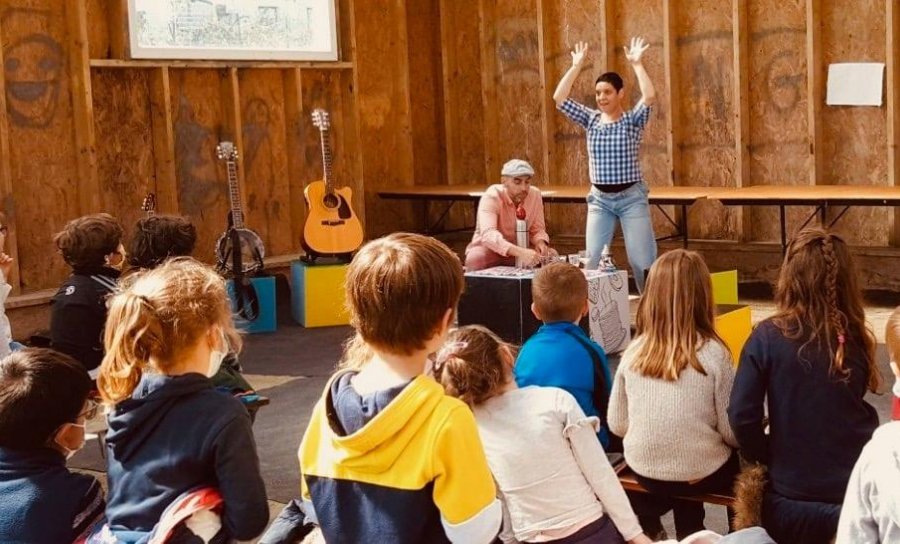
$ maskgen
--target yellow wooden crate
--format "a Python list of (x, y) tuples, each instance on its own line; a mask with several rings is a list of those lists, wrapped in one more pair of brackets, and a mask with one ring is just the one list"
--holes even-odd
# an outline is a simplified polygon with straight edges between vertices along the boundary
[(729, 304), (731, 305), (738, 304), (738, 279), (737, 270), (726, 270), (728, 271), (711, 272), (713, 295), (713, 299), (716, 304)]
[(750, 307), (746, 305), (717, 305), (717, 316), (715, 320), (715, 329), (725, 342), (732, 355), (734, 361), (734, 365), (737, 366), (742, 348), (749, 337), (752, 329), (751, 312)]
[(350, 322), (345, 303), (345, 281), (347, 268), (347, 264), (309, 264), (302, 261), (294, 261), (291, 266), (292, 290), (292, 317), (303, 327), (316, 327), (346, 325)]

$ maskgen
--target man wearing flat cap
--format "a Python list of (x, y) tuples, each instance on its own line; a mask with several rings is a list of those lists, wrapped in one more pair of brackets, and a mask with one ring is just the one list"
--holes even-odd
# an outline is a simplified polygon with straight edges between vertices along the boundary
[[(540, 190), (530, 185), (535, 172), (528, 162), (520, 159), (513, 159), (504, 164), (501, 173), (501, 183), (490, 186), (479, 201), (475, 231), (471, 242), (466, 249), (465, 267), (469, 271), (479, 270), (500, 265), (514, 265), (517, 257), (527, 266), (536, 266), (540, 261), (541, 257), (556, 253), (549, 247), (549, 237), (545, 229), (543, 204)], [(516, 225), (517, 213), (524, 216), (528, 230), (529, 248), (516, 246)]]

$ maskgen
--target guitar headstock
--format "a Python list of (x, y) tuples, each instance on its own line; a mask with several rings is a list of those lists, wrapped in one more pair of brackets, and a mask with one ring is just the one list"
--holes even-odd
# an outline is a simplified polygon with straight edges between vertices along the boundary
[(151, 215), (155, 213), (157, 204), (156, 199), (155, 193), (149, 192), (144, 198), (141, 207), (141, 211), (145, 212), (147, 215)]
[(322, 131), (326, 131), (330, 129), (330, 122), (329, 113), (323, 109), (317, 107), (312, 113), (313, 124)]
[(220, 160), (235, 161), (238, 159), (238, 152), (236, 147), (232, 141), (222, 141), (217, 145), (216, 150), (217, 156)]

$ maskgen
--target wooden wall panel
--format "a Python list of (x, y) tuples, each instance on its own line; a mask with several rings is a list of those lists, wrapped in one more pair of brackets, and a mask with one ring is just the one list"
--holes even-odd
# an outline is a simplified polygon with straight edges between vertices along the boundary
[[(823, 171), (818, 184), (887, 185), (887, 155), (883, 149), (888, 136), (884, 107), (856, 107), (823, 105), (821, 110), (822, 128)], [(885, 44), (886, 14), (884, 3), (878, 0), (854, 0), (840, 3), (822, 2), (822, 61), (824, 66), (838, 62), (885, 62)], [(890, 212), (887, 208), (853, 209), (839, 222), (839, 229), (852, 244), (869, 245), (887, 245), (892, 229)]]
[(498, 0), (494, 8), (494, 25), (496, 29), (496, 40), (490, 53), (494, 55), (496, 103), (486, 105), (497, 109), (496, 133), (486, 133), (486, 140), (496, 142), (497, 170), (489, 180), (498, 179), (499, 167), (508, 160), (518, 158), (529, 161), (535, 169), (535, 181), (539, 183), (546, 182), (546, 173), (543, 167), (543, 140), (541, 130), (541, 105), (542, 99), (539, 63), (538, 18), (534, 0)]
[[(754, 0), (749, 3), (749, 47), (750, 181), (752, 185), (806, 185), (809, 181), (808, 174), (810, 162), (807, 116), (806, 9), (804, 0)], [(750, 240), (776, 240), (780, 235), (777, 207), (747, 207), (751, 218), (748, 236)], [(812, 210), (804, 208), (791, 208), (788, 213), (789, 225), (799, 225)]]
[[(485, 125), (491, 112), (485, 109), (483, 99), (483, 75), (485, 71), (482, 52), (483, 37), (479, 6), (482, 2), (460, 2), (453, 0), (440, 0), (439, 25), (441, 44), (439, 60), (441, 64), (442, 82), (441, 126), (446, 165), (444, 174), (449, 184), (488, 184), (497, 182), (498, 174), (493, 176), (487, 175), (497, 160), (492, 156), (488, 158), (485, 138)], [(445, 221), (446, 228), (461, 228), (475, 224), (473, 207), (456, 205)], [(441, 210), (435, 209), (431, 213), (435, 221)], [(491, 83), (494, 78), (485, 76)]]
[[(734, 186), (735, 146), (733, 79), (732, 3), (716, 0), (691, 0), (675, 3), (676, 46), (675, 59), (680, 72), (679, 76), (681, 155), (681, 177), (678, 184), (720, 187)], [(738, 236), (736, 210), (726, 208), (715, 202), (698, 202), (691, 210), (688, 218), (692, 235), (705, 238), (734, 239)]]
[(445, 184), (447, 180), (444, 166), (446, 162), (443, 135), (443, 80), (441, 56), (441, 33), (435, 30), (440, 29), (440, 0), (421, 0), (407, 4), (408, 59), (410, 78), (409, 98), (412, 135), (414, 179), (418, 184)]
[(65, 48), (68, 39), (65, 15), (55, 0), (7, 0), (0, 3), (0, 22), (2, 26), (7, 115), (9, 125), (11, 177), (16, 210), (18, 254), (23, 291), (57, 285), (67, 272), (67, 267), (52, 248), (52, 234), (62, 227), (66, 221), (79, 215), (78, 171), (73, 138), (74, 130), (73, 112), (68, 59)]
[[(640, 99), (641, 94), (632, 68), (625, 58), (623, 48), (629, 44), (632, 37), (641, 36), (651, 45), (643, 57), (643, 63), (654, 85), (658, 97), (650, 119), (645, 129), (640, 153), (642, 172), (649, 186), (663, 186), (672, 184), (667, 147), (667, 125), (670, 114), (666, 97), (669, 91), (665, 75), (664, 27), (663, 2), (669, 0), (641, 0), (634, 2), (622, 0), (606, 0), (613, 4), (612, 11), (615, 28), (613, 35), (615, 39), (610, 45), (611, 55), (614, 61), (610, 69), (617, 71), (623, 78), (627, 95), (627, 107), (633, 107)], [(675, 228), (660, 214), (654, 210), (653, 215), (654, 230), (657, 236), (673, 234)], [(673, 218), (675, 210), (669, 206), (666, 211)]]
[(247, 195), (246, 210), (246, 224), (261, 236), (265, 244), (267, 254), (280, 255), (299, 251), (299, 241), (292, 238), (290, 227), (291, 217), (289, 205), (291, 198), (290, 185), (292, 181), (288, 174), (285, 120), (285, 95), (281, 71), (276, 70), (239, 70), (240, 106), (241, 112), (243, 153), (240, 164), (243, 169)]
[(94, 120), (97, 139), (104, 144), (98, 148), (98, 173), (101, 209), (109, 211), (118, 219), (129, 236), (136, 220), (144, 215), (140, 209), (143, 199), (147, 192), (156, 192), (154, 149), (151, 127), (151, 98), (149, 81), (152, 74), (147, 70), (99, 70), (92, 73)]
[(382, 201), (375, 193), (378, 187), (390, 185), (410, 185), (414, 183), (413, 153), (409, 106), (407, 95), (411, 80), (408, 68), (407, 37), (405, 7), (403, 2), (382, 3), (378, 2), (356, 1), (352, 4), (356, 43), (355, 78), (359, 135), (364, 144), (360, 149), (366, 180), (365, 188), (366, 228), (369, 237), (395, 231), (421, 228), (420, 216), (414, 213), (416, 207), (408, 203)]
[[(584, 129), (570, 121), (557, 110), (552, 99), (552, 94), (560, 79), (571, 66), (571, 52), (579, 41), (584, 41), (589, 43), (589, 59), (571, 93), (572, 98), (590, 107), (596, 107), (594, 96), (594, 81), (599, 73), (606, 69), (602, 56), (601, 2), (577, 2), (559, 3), (547, 0), (542, 0), (545, 21), (552, 21), (554, 26), (547, 34), (545, 50), (546, 78), (550, 84), (545, 91), (549, 106), (548, 115), (550, 134), (548, 139), (550, 147), (548, 183), (582, 186), (586, 195), (590, 187)], [(586, 207), (563, 206), (548, 204), (546, 218), (550, 235), (569, 234), (583, 232), (585, 227)]]
[(87, 0), (86, 5), (86, 11), (87, 19), (90, 23), (88, 26), (88, 37), (90, 54), (90, 58), (95, 59), (104, 59), (110, 57), (110, 38), (109, 17), (113, 3), (121, 0)]
[(226, 114), (222, 93), (218, 92), (227, 76), (226, 71), (214, 70), (187, 69), (170, 71), (170, 85), (172, 104), (178, 203), (180, 212), (190, 217), (197, 227), (198, 240), (195, 258), (214, 263), (214, 244), (226, 228), (229, 205), (225, 169), (217, 158), (215, 148), (220, 140), (234, 136), (224, 125)]

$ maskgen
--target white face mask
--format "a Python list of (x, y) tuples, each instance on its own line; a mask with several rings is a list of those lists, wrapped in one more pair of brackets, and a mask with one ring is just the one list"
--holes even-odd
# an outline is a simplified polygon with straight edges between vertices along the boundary
[[(67, 461), (72, 458), (75, 454), (83, 448), (85, 442), (83, 435), (82, 438), (81, 445), (76, 449), (70, 449), (66, 447), (61, 444), (54, 438), (54, 442), (57, 447), (64, 452), (65, 457)], [(84, 424), (68, 423), (65, 425), (81, 428), (84, 433), (86, 425)]]
[[(227, 354), (227, 351), (213, 350), (210, 351), (209, 367), (206, 375), (211, 378), (218, 373), (222, 363)], [(228, 345), (224, 334), (221, 334), (221, 346), (226, 350)]]

